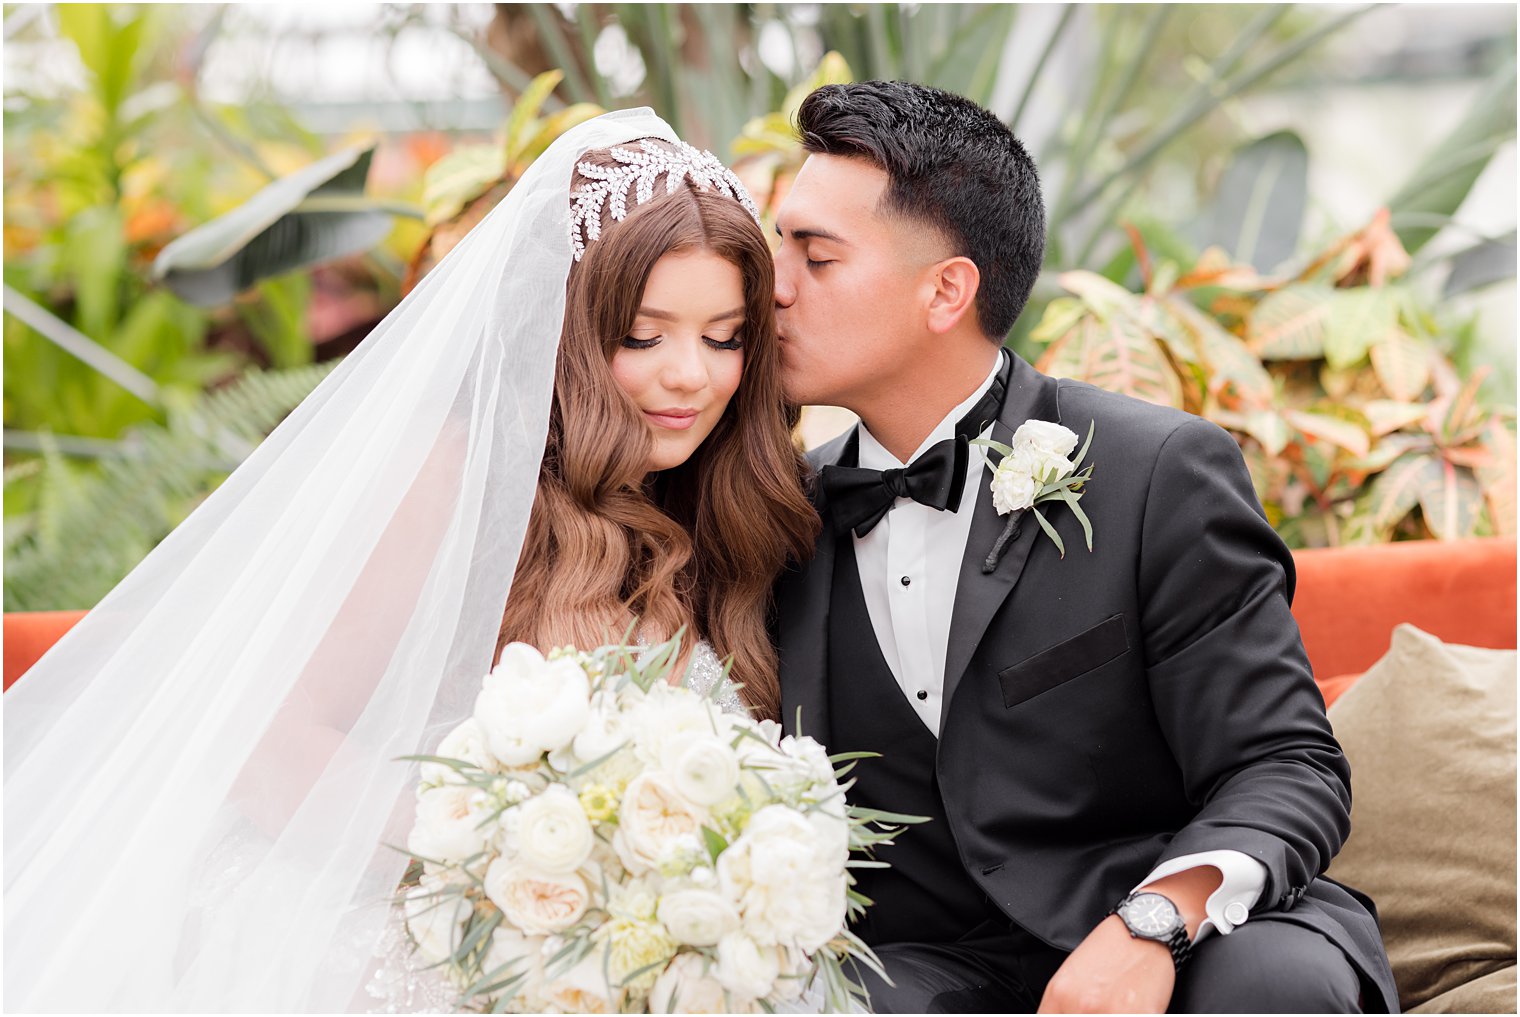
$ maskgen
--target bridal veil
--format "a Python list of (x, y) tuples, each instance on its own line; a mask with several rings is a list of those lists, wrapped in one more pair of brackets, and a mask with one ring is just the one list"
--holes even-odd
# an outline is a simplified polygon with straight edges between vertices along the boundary
[(395, 758), (428, 750), (469, 712), (490, 659), (532, 505), (545, 437), (571, 249), (569, 187), (574, 165), (587, 150), (649, 137), (676, 140), (666, 123), (642, 108), (608, 114), (568, 131), (534, 162), (514, 188), (237, 471), (4, 696), (4, 1002), (7, 1010), (336, 1011), (362, 1008), (371, 955), (407, 859), (401, 852), (413, 817), (416, 766)]

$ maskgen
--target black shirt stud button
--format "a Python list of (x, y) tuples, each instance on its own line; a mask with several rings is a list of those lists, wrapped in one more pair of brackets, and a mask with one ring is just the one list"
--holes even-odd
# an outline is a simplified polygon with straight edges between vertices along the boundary
[(922, 701), (927, 699), (927, 695), (928, 695), (926, 690), (919, 690), (917, 693), (917, 698)]
[(911, 578), (905, 575), (901, 577), (901, 584), (906, 587), (911, 585)]

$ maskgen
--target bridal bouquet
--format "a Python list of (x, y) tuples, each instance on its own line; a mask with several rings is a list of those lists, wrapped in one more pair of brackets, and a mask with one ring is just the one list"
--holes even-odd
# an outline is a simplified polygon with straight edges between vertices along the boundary
[(415, 947), (458, 990), (459, 1008), (495, 1012), (750, 1012), (795, 1006), (804, 992), (830, 1010), (846, 1012), (863, 992), (842, 966), (850, 956), (876, 969), (876, 958), (846, 925), (869, 902), (851, 889), (850, 866), (884, 864), (850, 856), (884, 842), (895, 832), (880, 825), (916, 819), (847, 807), (840, 779), (863, 753), (832, 757), (812, 738), (783, 736), (779, 725), (722, 711), (711, 698), (668, 682), (679, 651), (676, 640), (644, 653), (623, 645), (586, 652), (565, 648), (544, 656), (525, 644), (511, 644), (483, 683), (473, 715), (445, 738), (433, 756), (406, 757), (422, 761), (416, 821), (406, 848), (413, 860), (398, 897)]

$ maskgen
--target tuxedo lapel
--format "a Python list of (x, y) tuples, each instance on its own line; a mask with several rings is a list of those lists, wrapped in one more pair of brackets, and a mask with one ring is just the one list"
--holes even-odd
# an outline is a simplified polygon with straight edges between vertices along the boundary
[[(1008, 546), (993, 572), (984, 574), (982, 565), (1005, 526), (1007, 519), (996, 512), (990, 489), (990, 472), (984, 469), (975, 481), (976, 497), (974, 513), (957, 585), (948, 638), (941, 717), (941, 730), (949, 713), (954, 693), (992, 618), (1016, 586), (1040, 529), (1036, 521), (1026, 517), (1016, 540)], [(992, 438), (1009, 444), (1016, 428), (1029, 418), (1060, 422), (1056, 380), (1040, 374), (1016, 356), (1007, 394), (998, 420), (993, 425)]]
[[(828, 630), (836, 548), (837, 544), (822, 483), (815, 478), (813, 501), (824, 522), (812, 558), (784, 578), (777, 591), (778, 642), (782, 698), (782, 724), (789, 733), (809, 735), (827, 744), (829, 737), (826, 682), (828, 654)], [(857, 426), (808, 456), (820, 476), (824, 466), (837, 464), (858, 445)], [(801, 730), (796, 727), (799, 707), (801, 711)]]

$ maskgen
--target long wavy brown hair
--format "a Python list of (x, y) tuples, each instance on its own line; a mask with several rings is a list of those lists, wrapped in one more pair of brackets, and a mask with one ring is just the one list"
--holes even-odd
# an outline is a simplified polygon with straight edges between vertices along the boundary
[[(780, 718), (777, 657), (765, 624), (772, 584), (790, 555), (799, 560), (810, 554), (820, 523), (801, 486), (806, 467), (790, 438), (797, 411), (783, 399), (773, 303), (773, 261), (760, 228), (737, 200), (683, 183), (668, 195), (662, 178), (655, 199), (631, 209), (622, 222), (604, 218), (601, 234), (570, 272), (546, 448), (527, 535), (503, 618), (496, 654), (511, 640), (546, 648), (570, 643), (586, 648), (617, 640), (634, 619), (649, 638), (664, 639), (681, 630), (710, 641), (720, 655), (732, 655), (734, 679), (755, 716)], [(713, 431), (684, 464), (650, 475), (646, 467), (654, 445), (649, 423), (612, 375), (610, 360), (633, 325), (650, 271), (662, 255), (696, 249), (709, 250), (740, 268), (745, 292), (744, 362), (740, 385)], [(582, 160), (607, 166), (612, 158), (602, 149)]]

